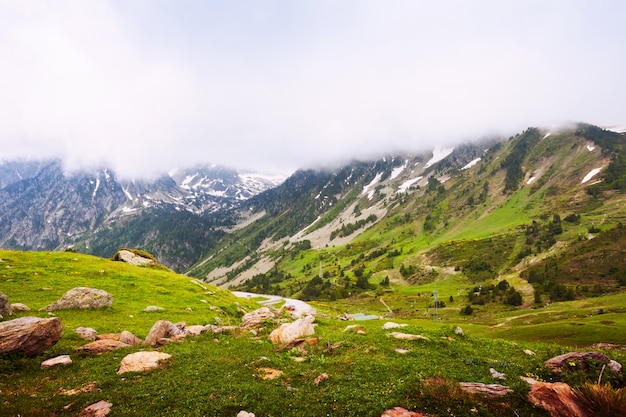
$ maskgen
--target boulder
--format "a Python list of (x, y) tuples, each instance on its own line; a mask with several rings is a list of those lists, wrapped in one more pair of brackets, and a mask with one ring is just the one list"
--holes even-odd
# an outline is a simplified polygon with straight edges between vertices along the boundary
[(24, 317), (0, 323), (0, 353), (13, 352), (23, 352), (29, 356), (37, 356), (56, 343), (62, 336), (62, 329), (61, 319), (57, 317), (51, 318)]
[(22, 303), (12, 303), (10, 306), (12, 311), (15, 312), (27, 312), (32, 310), (26, 305)]
[(153, 325), (145, 339), (144, 344), (155, 347), (161, 344), (159, 339), (162, 339), (175, 336), (184, 335), (184, 332), (178, 327), (174, 324), (168, 321), (164, 320), (159, 320)]
[(130, 346), (134, 346), (143, 343), (143, 341), (135, 335), (132, 333), (128, 331), (122, 331), (119, 337), (119, 341), (125, 343)]
[(599, 352), (572, 352), (554, 357), (544, 362), (544, 365), (553, 372), (558, 374), (562, 373), (564, 369), (571, 367), (574, 364), (582, 369), (587, 369), (590, 362), (596, 362), (604, 364), (611, 364), (611, 369), (618, 369), (621, 373), (621, 365), (613, 360), (614, 363), (605, 355)]
[(77, 351), (82, 352), (94, 354), (98, 354), (118, 349), (125, 347), (129, 347), (129, 345), (118, 340), (104, 339), (100, 339), (102, 340), (97, 340), (82, 346), (77, 349)]
[(195, 336), (197, 336), (207, 331), (209, 328), (208, 326), (198, 325), (193, 325), (189, 326), (186, 326), (184, 330), (186, 335)]
[(57, 301), (45, 307), (44, 310), (49, 311), (68, 309), (97, 309), (112, 306), (113, 298), (110, 294), (102, 290), (84, 287), (77, 287), (68, 291)]
[(160, 352), (156, 352), (138, 352), (130, 354), (123, 358), (120, 365), (120, 368), (116, 374), (121, 374), (127, 372), (141, 372), (156, 368), (159, 366), (161, 361), (168, 360), (172, 356), (169, 354)]
[(527, 397), (533, 405), (543, 408), (548, 411), (552, 417), (589, 417), (591, 416), (583, 406), (576, 394), (570, 386), (564, 383), (549, 383), (539, 382), (531, 379), (523, 378), (532, 385)]
[(272, 331), (269, 336), (272, 343), (277, 344), (287, 344), (301, 337), (315, 334), (314, 325), (314, 316), (309, 315), (290, 323), (283, 324), (278, 328)]
[(97, 336), (97, 332), (95, 329), (88, 327), (79, 327), (75, 329), (75, 332), (79, 334), (82, 339), (87, 340), (95, 340)]
[(8, 298), (4, 293), (0, 292), (0, 316), (8, 316), (12, 314), (11, 305), (8, 300)]
[(90, 405), (83, 410), (77, 415), (80, 417), (100, 417), (105, 416), (109, 413), (113, 403), (108, 402), (104, 400), (98, 402)]
[(132, 265), (138, 265), (157, 264), (156, 260), (146, 253), (144, 257), (138, 252), (125, 249), (121, 249), (114, 255), (113, 260), (118, 261), (125, 262)]
[(69, 355), (62, 355), (47, 360), (41, 363), (41, 368), (44, 369), (52, 367), (58, 365), (68, 365), (72, 363), (72, 361)]
[(242, 318), (242, 322), (241, 327), (245, 329), (253, 328), (261, 326), (263, 321), (274, 318), (275, 314), (267, 307), (263, 307), (252, 312), (245, 314)]
[(500, 397), (514, 392), (510, 387), (497, 384), (487, 384), (472, 382), (461, 382), (460, 385), (462, 389), (468, 392), (482, 395), (488, 397)]

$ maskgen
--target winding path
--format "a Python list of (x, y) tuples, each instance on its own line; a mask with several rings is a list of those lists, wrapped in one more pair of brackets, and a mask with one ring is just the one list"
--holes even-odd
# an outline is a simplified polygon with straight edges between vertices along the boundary
[(237, 291), (231, 291), (236, 296), (242, 298), (247, 298), (260, 297), (267, 298), (267, 300), (258, 301), (260, 305), (267, 306), (272, 305), (284, 301), (286, 306), (287, 305), (293, 306), (294, 310), (292, 312), (293, 317), (299, 317), (303, 315), (314, 315), (317, 310), (307, 303), (297, 299), (287, 298), (275, 295), (261, 294)]

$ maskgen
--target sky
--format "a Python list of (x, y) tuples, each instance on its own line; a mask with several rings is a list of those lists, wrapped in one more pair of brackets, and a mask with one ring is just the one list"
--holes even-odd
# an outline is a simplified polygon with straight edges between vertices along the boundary
[(61, 157), (69, 170), (105, 164), (122, 177), (150, 176), (178, 167), (207, 162), (244, 170), (280, 173), (388, 152), (415, 151), (458, 143), (490, 135), (512, 135), (532, 126), (548, 128), (579, 121), (604, 126), (626, 125), (626, 2), (598, 0), (430, 0), (224, 0), (0, 0), (0, 159)]

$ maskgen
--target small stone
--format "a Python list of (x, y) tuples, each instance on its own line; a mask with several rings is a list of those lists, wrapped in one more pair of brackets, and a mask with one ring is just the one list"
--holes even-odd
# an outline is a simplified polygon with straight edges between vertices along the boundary
[(502, 379), (502, 380), (506, 379), (506, 375), (503, 373), (498, 371), (493, 368), (490, 368), (489, 370), (492, 376), (493, 377), (497, 379)]
[(237, 417), (256, 417), (254, 413), (246, 412), (248, 411), (241, 410), (237, 415)]
[(413, 412), (405, 409), (401, 407), (394, 407), (393, 409), (387, 410), (380, 416), (383, 417), (426, 417), (422, 414), (417, 412)]
[(77, 351), (82, 352), (94, 354), (98, 354), (118, 349), (125, 347), (129, 347), (129, 345), (120, 341), (108, 339), (103, 339), (101, 340), (97, 340), (93, 342), (89, 343), (78, 348)]
[(400, 340), (417, 340), (430, 341), (430, 339), (426, 337), (421, 335), (409, 334), (397, 332), (393, 332), (388, 334), (389, 337), (393, 337)]
[(322, 382), (321, 381), (325, 380), (329, 378), (328, 374), (324, 373), (323, 373), (316, 377), (313, 383), (315, 384), (313, 385), (318, 385)]
[(458, 326), (456, 328), (455, 326), (454, 333), (459, 336), (463, 336), (464, 334), (463, 330)]
[(69, 355), (62, 355), (54, 358), (49, 359), (41, 363), (41, 368), (44, 369), (52, 367), (58, 365), (68, 365), (72, 363), (72, 361)]
[(406, 327), (409, 325), (407, 324), (400, 324), (393, 322), (386, 322), (382, 327), (383, 330), (395, 329), (396, 328)]
[(75, 332), (79, 334), (82, 339), (87, 340), (95, 340), (97, 336), (97, 331), (94, 329), (90, 327), (79, 327), (75, 329)]
[(89, 406), (79, 413), (79, 417), (101, 417), (106, 415), (109, 413), (112, 406), (112, 403), (102, 400)]
[(528, 355), (533, 356), (537, 355), (531, 350), (527, 349), (526, 348), (523, 352)]
[(258, 375), (264, 380), (272, 380), (277, 378), (283, 375), (283, 371), (274, 369), (267, 367), (262, 367), (258, 369), (261, 374), (262, 375)]
[(159, 306), (149, 305), (151, 306), (147, 306), (143, 311), (145, 312), (149, 312), (164, 311), (164, 308)]
[(22, 303), (12, 303), (10, 306), (13, 312), (24, 312), (31, 311), (31, 309), (26, 305)]
[(143, 341), (135, 335), (132, 333), (128, 331), (122, 331), (122, 333), (120, 333), (119, 340), (124, 343), (128, 344), (130, 346), (135, 346), (140, 344), (144, 342)]
[(396, 347), (395, 351), (400, 354), (406, 354), (410, 352), (411, 351), (407, 349), (397, 348)]
[(486, 384), (471, 382), (461, 382), (460, 385), (462, 389), (469, 392), (483, 395), (487, 397), (501, 397), (513, 392), (509, 387), (497, 384)]

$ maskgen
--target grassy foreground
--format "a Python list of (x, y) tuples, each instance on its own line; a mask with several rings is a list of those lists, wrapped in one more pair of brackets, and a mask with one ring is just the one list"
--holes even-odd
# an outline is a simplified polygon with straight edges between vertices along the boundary
[[(382, 330), (384, 320), (341, 322), (333, 305), (316, 304), (318, 311), (315, 343), (301, 348), (278, 348), (269, 342), (267, 335), (278, 324), (269, 322), (257, 335), (241, 331), (230, 334), (203, 335), (157, 349), (173, 356), (162, 368), (150, 372), (117, 375), (120, 361), (126, 354), (150, 348), (139, 346), (98, 355), (78, 354), (75, 349), (85, 343), (72, 330), (79, 326), (94, 327), (101, 333), (129, 330), (143, 338), (156, 320), (184, 321), (190, 324), (222, 323), (239, 324), (242, 313), (258, 307), (251, 300), (237, 299), (227, 292), (170, 272), (138, 267), (82, 255), (66, 253), (29, 253), (0, 251), (0, 290), (8, 295), (10, 302), (23, 302), (35, 311), (13, 316), (34, 315), (45, 317), (49, 313), (36, 311), (59, 298), (65, 291), (76, 286), (88, 286), (108, 290), (115, 298), (113, 308), (96, 311), (59, 311), (65, 330), (60, 342), (38, 358), (26, 358), (21, 355), (0, 355), (0, 416), (75, 416), (88, 405), (104, 399), (114, 404), (109, 416), (234, 416), (242, 409), (262, 416), (379, 416), (387, 409), (398, 406), (437, 416), (547, 416), (546, 412), (532, 406), (526, 399), (529, 386), (518, 377), (529, 376), (548, 381), (556, 379), (543, 366), (543, 360), (571, 350), (561, 344), (505, 340), (506, 334), (488, 335), (488, 329), (500, 331), (525, 328), (519, 319), (511, 319), (506, 326), (494, 328), (475, 323), (464, 323), (465, 336), (455, 335), (453, 319), (439, 324), (429, 320), (393, 318), (409, 326), (394, 331), (423, 335), (425, 340), (406, 341), (388, 337), (393, 330)], [(499, 399), (487, 399), (470, 395), (460, 390), (458, 382), (504, 383), (516, 392)], [(575, 387), (598, 378), (600, 368), (583, 373), (575, 369), (562, 378)], [(44, 359), (68, 353), (74, 361), (70, 366), (42, 370), (39, 365)], [(623, 387), (623, 377), (605, 372), (602, 380)], [(607, 351), (607, 355), (623, 364), (626, 360), (626, 351)], [(490, 374), (489, 367), (507, 374), (506, 381), (495, 380)], [(147, 305), (158, 305), (166, 310), (147, 314), (142, 311)], [(619, 322), (617, 316), (605, 314), (605, 321)], [(66, 390), (85, 388), (75, 395), (67, 395)], [(272, 380), (267, 377), (275, 371), (283, 372)], [(345, 330), (352, 323), (360, 327)]]

